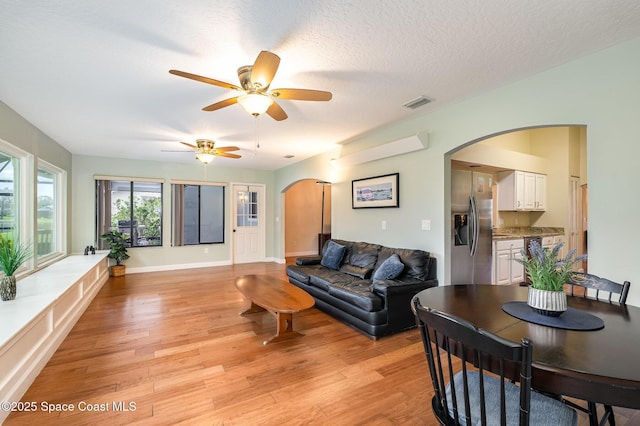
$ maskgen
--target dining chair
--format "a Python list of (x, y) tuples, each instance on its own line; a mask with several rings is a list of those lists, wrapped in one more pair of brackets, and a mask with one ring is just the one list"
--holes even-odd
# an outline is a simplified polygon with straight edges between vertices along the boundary
[[(570, 277), (567, 284), (570, 288), (570, 296), (591, 297), (601, 301), (616, 302), (625, 305), (630, 286), (630, 281), (625, 281), (621, 284), (609, 280), (592, 274), (575, 272)], [(615, 420), (612, 406), (608, 405), (604, 405), (604, 412), (602, 418), (598, 419), (597, 407), (596, 403), (587, 401), (587, 409), (570, 401), (564, 400), (565, 403), (588, 414), (591, 426), (605, 425), (607, 420), (611, 426), (615, 426)]]
[[(630, 286), (630, 281), (624, 281), (623, 285), (600, 277), (592, 274), (575, 272), (571, 274), (568, 283), (570, 290), (570, 295), (574, 296), (591, 297), (600, 300), (605, 300), (609, 302), (617, 301), (618, 303), (625, 304), (627, 298)], [(616, 301), (614, 295), (619, 295)]]
[[(532, 341), (523, 338), (521, 343), (514, 343), (482, 329), (460, 318), (422, 306), (416, 296), (413, 305), (417, 324), (422, 338), (434, 394), (432, 401), (433, 412), (442, 425), (522, 425), (577, 425), (577, 412), (560, 401), (531, 390)], [(455, 367), (460, 359), (461, 367)]]

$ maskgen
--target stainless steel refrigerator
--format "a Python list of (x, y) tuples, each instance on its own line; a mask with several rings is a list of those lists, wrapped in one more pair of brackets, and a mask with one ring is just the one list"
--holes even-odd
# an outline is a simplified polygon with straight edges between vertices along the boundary
[(451, 189), (451, 211), (452, 229), (451, 260), (451, 284), (491, 284), (492, 258), (492, 175), (464, 170), (452, 170)]

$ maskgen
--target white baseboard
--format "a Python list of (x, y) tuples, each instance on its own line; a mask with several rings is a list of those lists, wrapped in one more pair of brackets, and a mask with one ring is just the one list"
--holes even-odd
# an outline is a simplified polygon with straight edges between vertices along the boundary
[(127, 267), (126, 272), (127, 274), (131, 274), (151, 272), (156, 272), (177, 270), (186, 269), (203, 268), (221, 266), (225, 266), (232, 265), (232, 263), (229, 259), (224, 261), (210, 262), (191, 263), (183, 264), (161, 265), (157, 265), (146, 267)]

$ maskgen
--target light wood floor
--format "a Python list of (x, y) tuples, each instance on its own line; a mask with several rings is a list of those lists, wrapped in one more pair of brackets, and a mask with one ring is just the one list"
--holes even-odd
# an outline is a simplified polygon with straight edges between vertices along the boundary
[[(284, 265), (261, 263), (235, 266), (128, 275), (108, 281), (22, 399), (37, 404), (36, 412), (11, 413), (5, 425), (37, 424), (92, 425), (114, 424), (263, 425), (285, 424), (290, 425), (436, 425), (430, 406), (432, 392), (419, 334), (414, 330), (373, 341), (314, 308), (294, 315), (294, 328), (305, 333), (304, 337), (265, 346), (261, 343), (275, 331), (275, 317), (267, 313), (238, 316), (248, 304), (234, 286), (234, 277), (245, 274), (269, 274), (285, 278)], [(638, 424), (640, 419), (634, 410), (616, 410), (617, 425)], [(74, 411), (43, 412), (44, 407), (63, 409), (52, 404), (73, 404)], [(581, 415), (580, 424), (587, 425), (586, 416)], [(130, 409), (116, 411), (117, 407)]]

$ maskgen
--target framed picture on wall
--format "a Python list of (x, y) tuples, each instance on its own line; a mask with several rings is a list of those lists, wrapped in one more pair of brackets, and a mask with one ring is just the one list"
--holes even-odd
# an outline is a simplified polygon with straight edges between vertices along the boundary
[(392, 174), (354, 180), (352, 182), (352, 209), (365, 208), (399, 207), (399, 173)]

